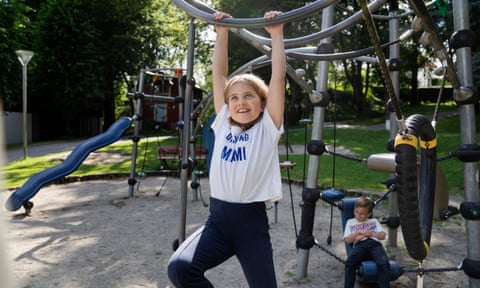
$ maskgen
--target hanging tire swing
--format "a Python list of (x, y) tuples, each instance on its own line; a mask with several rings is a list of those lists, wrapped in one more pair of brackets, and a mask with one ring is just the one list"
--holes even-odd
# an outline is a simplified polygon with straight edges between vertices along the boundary
[[(435, 185), (437, 142), (435, 130), (429, 120), (425, 116), (416, 114), (409, 117), (406, 121), (407, 132), (401, 133), (396, 136), (395, 142), (396, 182), (397, 180), (398, 203), (399, 213), (403, 236), (409, 255), (414, 259), (420, 262), (426, 258), (429, 250), (433, 218)], [(418, 165), (417, 148), (420, 142), (420, 156)]]

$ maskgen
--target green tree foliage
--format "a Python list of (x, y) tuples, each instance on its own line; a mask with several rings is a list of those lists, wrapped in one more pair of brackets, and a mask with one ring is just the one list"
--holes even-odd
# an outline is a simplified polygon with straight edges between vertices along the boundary
[(21, 65), (16, 56), (15, 50), (20, 49), (32, 49), (26, 45), (26, 28), (29, 23), (28, 18), (24, 17), (22, 13), (29, 9), (19, 1), (0, 1), (0, 61), (2, 69), (0, 69), (0, 98), (3, 103), (3, 107), (5, 111), (21, 111), (22, 103), (22, 92)]
[(63, 121), (56, 124), (58, 131), (54, 134), (65, 135), (77, 132), (83, 119), (91, 117), (103, 117), (103, 130), (107, 129), (115, 120), (115, 99), (119, 97), (117, 82), (123, 83), (125, 74), (137, 76), (141, 67), (175, 66), (181, 63), (185, 56), (187, 31), (186, 15), (166, 0), (107, 0), (103, 1), (77, 0), (49, 0), (41, 8), (37, 16), (37, 24), (35, 32), (35, 45), (37, 65), (35, 81), (35, 99), (31, 107), (32, 111), (43, 116), (43, 123), (52, 121), (54, 117)]
[(122, 1), (50, 0), (39, 11), (35, 36), (35, 48), (37, 55), (37, 65), (35, 81), (35, 99), (32, 103), (32, 111), (44, 115), (51, 115), (63, 120), (58, 132), (69, 134), (77, 130), (81, 117), (104, 117), (104, 129), (114, 122), (114, 81), (125, 72), (132, 72), (151, 58), (154, 51), (146, 52), (148, 44), (141, 41), (154, 37), (144, 34), (142, 30), (151, 25), (149, 17), (150, 1)]
[[(344, 97), (341, 104), (346, 107), (352, 107), (356, 117), (364, 117), (366, 113), (366, 97), (369, 86), (370, 72), (371, 64), (354, 59), (344, 59), (340, 62), (342, 63), (345, 77), (344, 76), (343, 86), (348, 88), (344, 90), (352, 91), (351, 99)], [(363, 22), (359, 22), (358, 24), (342, 31), (332, 38), (337, 50), (343, 52), (356, 50), (372, 46), (368, 32)], [(337, 9), (336, 21), (340, 21), (352, 15), (350, 11), (360, 11), (361, 9), (358, 1), (347, 1), (342, 4), (343, 9)], [(364, 72), (365, 67), (368, 69)]]
[[(103, 99), (105, 91), (102, 89), (103, 69), (102, 65), (103, 57), (100, 45), (100, 36), (94, 22), (95, 18), (91, 16), (94, 8), (89, 6), (87, 1), (70, 1), (54, 0), (46, 3), (39, 12), (35, 35), (34, 43), (37, 64), (34, 75), (34, 91), (31, 103), (31, 112), (40, 115), (40, 124), (52, 125), (51, 133), (74, 133), (75, 125), (81, 117), (90, 116), (100, 116)], [(55, 121), (55, 119), (62, 119), (62, 121)]]

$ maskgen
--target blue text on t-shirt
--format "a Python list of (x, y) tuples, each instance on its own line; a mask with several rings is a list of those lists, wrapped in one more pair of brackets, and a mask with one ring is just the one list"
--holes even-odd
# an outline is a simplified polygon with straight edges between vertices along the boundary
[[(229, 162), (245, 161), (247, 158), (246, 151), (246, 147), (244, 146), (236, 147), (236, 149), (232, 148), (228, 146), (224, 146), (222, 152), (222, 159)], [(228, 143), (234, 144), (238, 142), (247, 142), (251, 139), (250, 138), (248, 133), (243, 133), (237, 136), (233, 136), (233, 134), (232, 133), (228, 133), (225, 138), (226, 139)]]

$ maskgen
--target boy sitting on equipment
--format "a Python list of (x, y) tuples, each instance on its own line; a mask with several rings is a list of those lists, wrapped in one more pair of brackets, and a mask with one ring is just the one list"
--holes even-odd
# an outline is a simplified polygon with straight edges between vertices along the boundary
[(345, 263), (345, 277), (344, 288), (353, 288), (355, 283), (356, 271), (363, 260), (372, 259), (377, 264), (378, 276), (378, 281), (379, 287), (384, 288), (389, 287), (389, 259), (380, 240), (386, 239), (386, 233), (377, 219), (371, 218), (372, 214), (373, 204), (370, 200), (362, 196), (355, 202), (354, 213), (355, 217), (348, 220), (345, 227), (344, 238), (347, 244), (353, 244), (353, 249), (351, 250)]

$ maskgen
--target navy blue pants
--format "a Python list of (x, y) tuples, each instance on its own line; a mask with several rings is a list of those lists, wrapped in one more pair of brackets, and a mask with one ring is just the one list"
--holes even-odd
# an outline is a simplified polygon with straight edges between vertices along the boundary
[(230, 203), (210, 198), (210, 215), (205, 225), (195, 232), (184, 241), (171, 257), (168, 266), (168, 274), (171, 282), (177, 287), (213, 287), (212, 283), (204, 276), (205, 271), (222, 263), (235, 254), (238, 258), (247, 281), (250, 287), (267, 288), (277, 287), (273, 261), (273, 252), (270, 240), (268, 218), (266, 211), (265, 203), (261, 202), (245, 204), (238, 204)]
[(344, 288), (353, 288), (355, 283), (356, 271), (359, 267), (362, 261), (367, 260), (373, 260), (377, 265), (378, 285), (382, 288), (389, 288), (390, 276), (389, 268), (390, 269), (388, 257), (381, 243), (372, 239), (365, 239), (367, 240), (360, 241), (356, 243), (351, 251), (345, 263), (345, 279)]

